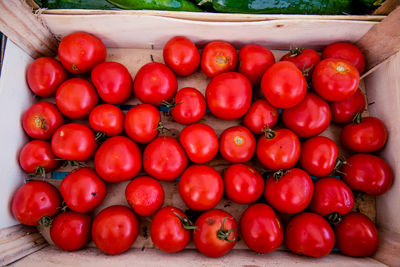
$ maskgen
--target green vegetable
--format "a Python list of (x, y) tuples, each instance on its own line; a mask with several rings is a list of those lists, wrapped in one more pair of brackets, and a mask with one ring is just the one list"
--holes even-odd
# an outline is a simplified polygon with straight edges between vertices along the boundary
[(373, 8), (379, 7), (384, 1), (385, 0), (359, 0), (359, 2), (361, 2), (364, 6), (368, 7)]
[(97, 9), (106, 10), (115, 9), (119, 9), (119, 8), (109, 3), (105, 0), (35, 0), (35, 1), (41, 8), (58, 9)]
[(203, 11), (193, 3), (188, 0), (106, 0), (109, 2), (123, 9), (142, 9), (159, 10), (182, 11)]
[(196, 3), (197, 6), (206, 11), (215, 12), (215, 11), (212, 4), (212, 0), (192, 0), (192, 2)]

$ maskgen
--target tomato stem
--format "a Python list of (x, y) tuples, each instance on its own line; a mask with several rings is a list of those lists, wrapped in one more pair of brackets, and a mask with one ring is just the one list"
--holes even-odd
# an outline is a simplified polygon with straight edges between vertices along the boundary
[(47, 215), (44, 216), (40, 219), (38, 223), (40, 223), (38, 224), (44, 227), (48, 227), (52, 225), (53, 219), (53, 218)]
[[(221, 228), (217, 233), (218, 238), (222, 240), (229, 241), (227, 242), (232, 242), (236, 241), (236, 239), (233, 235), (233, 239), (231, 238), (232, 239), (228, 238), (232, 236), (232, 232), (239, 230), (237, 228), (228, 230), (224, 228), (225, 226), (225, 222), (227, 218), (229, 218), (230, 217), (225, 217), (223, 220), (223, 222)], [(232, 217), (231, 219), (233, 219)]]
[(296, 57), (301, 54), (303, 49), (301, 48), (292, 48), (291, 50), (290, 48), (290, 53), (289, 57)]
[(281, 169), (273, 173), (273, 175), (272, 175), (276, 182), (278, 182), (281, 177), (282, 177), (290, 171), (288, 170)]
[(265, 136), (267, 139), (271, 139), (275, 137), (276, 136), (276, 132), (268, 127), (264, 127), (264, 129), (262, 131), (264, 132)]
[(343, 165), (347, 164), (347, 162), (344, 156), (339, 156), (336, 160), (334, 167), (334, 172), (344, 175), (346, 175), (345, 173), (340, 170), (340, 169)]
[(185, 229), (189, 230), (193, 230), (197, 229), (197, 227), (193, 225), (193, 224), (186, 216), (182, 216), (180, 215), (176, 212), (173, 213), (181, 220), (182, 227)]
[(362, 120), (361, 112), (357, 112), (353, 118), (352, 121), (354, 124), (359, 124), (363, 121)]
[(161, 135), (165, 136), (167, 131), (169, 131), (169, 129), (165, 127), (164, 123), (161, 120), (158, 124), (157, 128), (155, 129), (159, 131)]
[(105, 132), (100, 131), (96, 133), (95, 139), (99, 144), (103, 143), (106, 139), (107, 136)]
[(335, 225), (339, 224), (342, 220), (342, 216), (337, 212), (333, 212), (329, 214), (328, 215), (328, 220), (330, 224)]
[(39, 116), (36, 116), (34, 119), (36, 126), (37, 127), (38, 127), (44, 130), (47, 130), (47, 126), (46, 119)]

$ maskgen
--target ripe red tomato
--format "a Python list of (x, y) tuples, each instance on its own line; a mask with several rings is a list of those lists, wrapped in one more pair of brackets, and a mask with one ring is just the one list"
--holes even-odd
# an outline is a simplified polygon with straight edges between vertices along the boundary
[(306, 94), (307, 88), (307, 83), (305, 78), (301, 72), (293, 62), (282, 61), (274, 64), (264, 72), (261, 82), (261, 88), (264, 95), (270, 104), (278, 108), (289, 108), (293, 107), (302, 101)]
[(219, 209), (213, 209), (215, 210), (210, 210), (204, 213), (196, 220), (195, 224), (196, 228), (193, 233), (193, 240), (197, 249), (206, 256), (213, 257), (221, 257), (230, 251), (236, 244), (238, 237), (238, 226), (236, 221), (231, 214)]
[(60, 192), (68, 208), (75, 212), (84, 213), (90, 212), (100, 205), (106, 196), (107, 192), (106, 184), (99, 177), (93, 169), (89, 168), (79, 168), (69, 173), (62, 181), (60, 185)]
[(51, 149), (50, 143), (40, 140), (33, 140), (25, 145), (21, 151), (19, 155), (19, 161), (20, 165), (25, 172), (39, 174), (45, 177), (45, 173), (54, 170), (58, 165), (59, 161), (56, 160), (54, 155)]
[(102, 41), (93, 35), (87, 33), (81, 32), (76, 32), (68, 35), (63, 38), (60, 43), (58, 49), (58, 56), (62, 64), (66, 70), (72, 73), (77, 74), (81, 74), (86, 73), (93, 69), (94, 66), (105, 61), (106, 57), (106, 48)]
[(360, 49), (356, 46), (350, 43), (342, 42), (339, 42), (328, 45), (323, 51), (322, 54), (322, 59), (328, 58), (332, 58), (343, 59), (349, 61), (356, 67), (360, 74), (363, 73), (365, 66), (365, 58), (363, 54)]
[(104, 62), (99, 64), (92, 70), (91, 75), (91, 79), (100, 97), (104, 102), (114, 104), (120, 104), (128, 100), (131, 95), (132, 91), (132, 87), (133, 81), (131, 76), (127, 68), (123, 65), (117, 62)]
[(323, 60), (318, 64), (314, 70), (312, 77), (313, 88), (320, 96), (329, 101), (340, 101), (344, 100), (353, 95), (356, 91), (358, 87), (360, 77), (358, 72), (354, 65), (348, 61), (341, 59), (328, 58)]
[(331, 102), (330, 105), (332, 116), (332, 122), (339, 123), (347, 123), (351, 122), (354, 117), (358, 112), (362, 113), (366, 107), (366, 100), (364, 95), (360, 89), (357, 89), (355, 94), (342, 101)]
[(360, 115), (359, 119), (345, 126), (342, 131), (340, 137), (341, 142), (345, 148), (357, 152), (374, 152), (380, 150), (385, 144), (387, 140), (387, 131), (385, 126), (383, 122), (379, 119), (375, 117), (363, 117), (362, 119)]
[(336, 246), (342, 253), (349, 256), (358, 257), (364, 257), (368, 256), (372, 254), (377, 250), (379, 243), (379, 236), (378, 231), (375, 225), (368, 217), (363, 214), (354, 212), (344, 216), (340, 224), (339, 223), (335, 228)]
[(157, 106), (161, 105), (163, 101), (168, 101), (176, 94), (178, 85), (177, 80), (173, 72), (165, 65), (161, 63), (156, 62), (152, 62), (145, 65), (140, 68), (135, 77), (133, 86), (135, 95), (141, 102), (151, 104)]
[(195, 72), (199, 66), (200, 62), (200, 54), (197, 48), (193, 42), (186, 38), (181, 36), (177, 36), (170, 39), (165, 45), (163, 49), (163, 57), (166, 64), (168, 66), (179, 76), (187, 76)]
[(192, 162), (197, 163), (205, 163), (211, 160), (216, 156), (218, 152), (219, 144), (218, 137), (215, 132), (209, 125), (203, 124), (197, 123), (199, 124), (193, 124), (186, 127), (180, 132), (179, 140), (187, 155)]
[(139, 225), (137, 219), (132, 211), (127, 207), (119, 205), (115, 205), (104, 209), (98, 214), (93, 221), (91, 235), (92, 233), (92, 238), (96, 246), (103, 252), (110, 255), (114, 255), (119, 254), (129, 249), (135, 241), (138, 235), (139, 229)]
[(186, 87), (179, 90), (176, 95), (174, 99), (174, 103), (171, 107), (170, 111), (172, 116), (175, 121), (181, 124), (189, 124), (197, 122), (205, 115), (206, 111), (206, 102), (204, 97), (201, 92), (194, 88), (190, 87)]
[(72, 123), (63, 125), (56, 130), (52, 137), (51, 144), (52, 150), (55, 155), (60, 158), (67, 160), (85, 161), (91, 158), (94, 154), (97, 148), (97, 143), (95, 139), (95, 136), (91, 129), (85, 125), (77, 123)]
[(95, 155), (94, 162), (96, 171), (103, 180), (110, 182), (119, 182), (129, 180), (135, 177), (140, 171), (142, 167), (142, 156), (138, 146), (128, 138), (123, 136), (116, 136), (108, 139), (100, 146)]
[(65, 122), (63, 117), (54, 104), (47, 102), (40, 102), (33, 105), (24, 113), (22, 121), (23, 127), (26, 133), (31, 137), (35, 139), (50, 139), (54, 132)]
[(309, 175), (301, 169), (294, 168), (287, 171), (280, 171), (269, 177), (268, 177), (266, 181), (264, 194), (265, 198), (270, 205), (280, 212), (294, 214), (303, 211), (309, 204), (312, 199), (314, 188), (313, 183)]
[(147, 143), (154, 139), (158, 134), (159, 130), (158, 129), (161, 118), (160, 113), (158, 109), (152, 105), (148, 104), (139, 104), (130, 109), (127, 113), (125, 119), (124, 127), (125, 131), (130, 138), (136, 142), (141, 143)]
[(256, 201), (262, 194), (264, 190), (264, 179), (257, 170), (250, 166), (245, 164), (233, 164), (226, 169), (224, 175), (224, 186), (226, 195), (232, 200), (237, 203), (242, 204), (250, 204)]
[(251, 104), (252, 92), (252, 88), (251, 84), (245, 76), (239, 73), (233, 72), (228, 72), (215, 76), (208, 84), (206, 90), (206, 97), (207, 105), (213, 115), (224, 120), (235, 120), (246, 114)]
[(166, 181), (171, 181), (179, 177), (183, 172), (185, 170), (188, 163), (188, 160), (184, 150), (181, 146), (177, 140), (171, 137), (162, 136), (155, 139), (150, 143), (146, 147), (143, 154), (143, 167), (146, 172), (153, 177), (159, 180)]
[(292, 108), (283, 110), (282, 117), (284, 124), (298, 136), (304, 138), (313, 136), (317, 135), (321, 133), (328, 128), (331, 120), (331, 112), (328, 103), (323, 99), (317, 95), (313, 93), (307, 93), (303, 100), (299, 104)]
[(302, 72), (307, 79), (310, 78), (315, 67), (320, 61), (320, 57), (319, 55), (315, 50), (311, 49), (293, 48), (295, 49), (291, 49), (289, 53), (285, 54), (280, 60), (281, 61), (289, 61), (295, 64), (300, 71)]
[(61, 65), (56, 59), (48, 57), (40, 57), (31, 63), (28, 68), (26, 77), (29, 88), (37, 95), (43, 97), (48, 97), (53, 95), (56, 91), (58, 87), (63, 81), (67, 79), (67, 74)]
[(272, 208), (266, 204), (258, 203), (248, 207), (243, 213), (240, 220), (240, 227), (241, 236), (248, 247), (258, 253), (268, 253), (277, 249), (283, 243), (283, 225)]
[(43, 216), (53, 216), (57, 214), (61, 205), (61, 198), (56, 188), (52, 185), (43, 181), (29, 181), (18, 188), (13, 197), (11, 207), (12, 212), (15, 218), (22, 224), (35, 226), (38, 225)]
[(186, 169), (181, 178), (179, 182), (179, 193), (182, 199), (189, 208), (195, 210), (206, 210), (214, 208), (219, 202), (222, 198), (223, 194), (223, 181), (221, 176), (216, 170), (209, 166), (203, 165), (192, 165)]
[(123, 132), (124, 124), (124, 119), (125, 115), (119, 108), (113, 105), (109, 104), (103, 104), (97, 106), (90, 112), (89, 117), (89, 122), (90, 126), (94, 131), (103, 132), (110, 137), (114, 136), (119, 135)]
[(288, 248), (293, 252), (300, 255), (305, 255), (313, 257), (321, 257), (325, 256), (331, 252), (335, 243), (335, 236), (333, 230), (325, 219), (319, 215), (309, 212), (305, 212), (295, 216), (291, 219), (286, 227), (285, 236), (285, 242)]
[(254, 44), (247, 44), (240, 49), (239, 54), (239, 63), (238, 72), (241, 73), (247, 77), (253, 86), (258, 86), (264, 73), (271, 65), (275, 63), (275, 58), (271, 51), (267, 48), (260, 45)]
[(236, 69), (237, 61), (237, 53), (235, 47), (230, 44), (230, 43), (222, 41), (214, 41), (207, 44), (204, 48), (202, 52), (201, 61), (201, 70), (205, 73), (207, 77), (212, 78), (221, 73), (234, 71)]
[(52, 240), (56, 246), (63, 250), (68, 251), (73, 251), (78, 250), (84, 246), (90, 241), (91, 219), (90, 215), (73, 212), (68, 211), (60, 214), (53, 220), (52, 225), (50, 229), (50, 235)]
[(304, 142), (301, 149), (300, 162), (301, 167), (311, 175), (321, 177), (326, 176), (333, 172), (338, 156), (338, 148), (335, 142), (328, 138), (323, 136), (317, 136), (311, 138)]
[(159, 210), (154, 216), (151, 223), (150, 233), (152, 241), (156, 247), (165, 252), (170, 252), (168, 253), (177, 252), (183, 250), (187, 245), (190, 240), (191, 234), (190, 229), (194, 229), (192, 224), (183, 211), (175, 207), (170, 206), (166, 206)]
[(234, 163), (243, 162), (249, 161), (253, 156), (255, 152), (256, 148), (256, 141), (254, 136), (249, 129), (243, 126), (233, 126), (223, 131), (220, 137), (220, 154), (227, 160)]
[(162, 185), (156, 180), (148, 176), (142, 176), (136, 178), (129, 183), (126, 188), (125, 193), (125, 197), (129, 205), (131, 206), (135, 213), (141, 216), (150, 216), (156, 212), (164, 203), (164, 191)]
[(255, 134), (259, 134), (263, 133), (263, 130), (267, 128), (273, 128), (277, 122), (279, 114), (277, 109), (270, 104), (265, 100), (260, 99), (254, 102), (245, 116), (244, 115), (243, 121), (244, 125), (248, 128)]
[(300, 156), (301, 145), (298, 137), (291, 131), (287, 129), (279, 129), (277, 130), (267, 130), (265, 135), (260, 137), (257, 143), (256, 152), (257, 157), (261, 164), (269, 169), (275, 171), (282, 169), (288, 169), (293, 167), (297, 162)]
[(388, 191), (392, 184), (393, 180), (393, 174), (391, 169), (389, 165), (382, 159), (378, 157), (373, 155), (360, 153), (361, 154), (356, 154), (348, 158), (342, 169), (343, 175), (341, 175), (342, 179), (354, 190), (358, 190), (366, 193), (370, 195), (381, 195)]

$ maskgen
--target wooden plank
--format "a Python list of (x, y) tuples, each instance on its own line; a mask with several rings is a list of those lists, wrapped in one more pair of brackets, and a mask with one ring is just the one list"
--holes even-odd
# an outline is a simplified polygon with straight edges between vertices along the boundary
[(385, 0), (382, 5), (373, 12), (373, 15), (387, 15), (391, 13), (396, 7), (400, 5), (400, 0)]

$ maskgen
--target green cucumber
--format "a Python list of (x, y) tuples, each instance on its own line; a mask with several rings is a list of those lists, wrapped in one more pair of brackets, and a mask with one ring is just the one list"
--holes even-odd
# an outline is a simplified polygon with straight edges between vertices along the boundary
[(159, 10), (180, 11), (191, 11), (198, 12), (203, 11), (193, 3), (188, 0), (106, 0), (110, 3), (123, 9), (135, 9), (133, 10), (142, 9)]
[(109, 3), (105, 0), (35, 0), (35, 1), (41, 8), (56, 9), (97, 9), (106, 10), (119, 9), (119, 8)]

